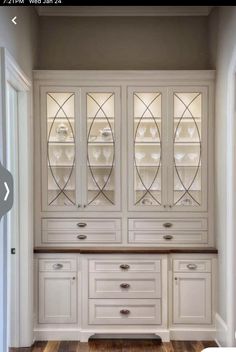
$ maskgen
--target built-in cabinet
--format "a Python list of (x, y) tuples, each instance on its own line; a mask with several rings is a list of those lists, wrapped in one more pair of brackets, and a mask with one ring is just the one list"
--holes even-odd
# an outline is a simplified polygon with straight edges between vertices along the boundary
[[(40, 339), (49, 337), (42, 332), (45, 326), (51, 331), (50, 336), (55, 337), (60, 325), (67, 340), (66, 331), (70, 330), (70, 335), (84, 340), (94, 333), (142, 332), (159, 333), (164, 340), (170, 338), (172, 329), (180, 329), (188, 324), (206, 332), (214, 330), (213, 304), (214, 260), (212, 256), (202, 258), (201, 253), (195, 254), (190, 258), (184, 255), (175, 258), (171, 253), (153, 255), (124, 255), (123, 250), (130, 247), (139, 248), (196, 248), (206, 249), (214, 246), (213, 196), (214, 192), (213, 163), (213, 98), (214, 72), (210, 71), (112, 71), (35, 71), (35, 185), (35, 247), (47, 249), (59, 248), (55, 263), (52, 254), (36, 256), (37, 293), (36, 334)], [(85, 252), (71, 256), (62, 252), (69, 247), (76, 249), (84, 248)], [(90, 256), (86, 249), (108, 249), (107, 253)], [(120, 248), (120, 254), (109, 255), (110, 246)], [(75, 334), (67, 326), (74, 326)]]

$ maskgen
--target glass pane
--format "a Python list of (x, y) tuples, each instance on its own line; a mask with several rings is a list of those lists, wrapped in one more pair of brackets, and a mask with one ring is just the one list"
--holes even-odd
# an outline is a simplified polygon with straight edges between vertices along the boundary
[(179, 93), (175, 92), (174, 95), (174, 205), (189, 206), (201, 206), (201, 201), (201, 134), (202, 112), (202, 93)]
[(161, 205), (161, 121), (161, 93), (157, 92), (145, 93), (135, 92), (133, 96), (134, 110), (134, 205)]
[(47, 141), (48, 145), (47, 149), (48, 167), (48, 205), (52, 206), (75, 205), (75, 130), (74, 107), (74, 93), (47, 93)]
[(115, 135), (114, 106), (114, 92), (108, 93), (87, 93), (87, 137), (88, 149), (87, 160), (88, 178), (87, 182), (88, 186), (88, 205), (114, 205), (115, 201), (115, 178), (114, 174), (115, 160)]

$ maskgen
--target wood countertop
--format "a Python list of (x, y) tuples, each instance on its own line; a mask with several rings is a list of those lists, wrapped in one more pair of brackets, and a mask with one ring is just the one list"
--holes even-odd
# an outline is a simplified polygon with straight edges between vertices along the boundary
[(163, 254), (186, 253), (213, 254), (217, 254), (218, 252), (217, 248), (211, 247), (194, 248), (186, 247), (128, 247), (81, 247), (34, 247), (34, 253), (70, 253), (93, 254), (150, 254)]

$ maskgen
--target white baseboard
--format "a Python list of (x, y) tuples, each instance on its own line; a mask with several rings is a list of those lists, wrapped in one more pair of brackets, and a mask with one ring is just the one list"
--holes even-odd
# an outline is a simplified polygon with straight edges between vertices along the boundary
[(217, 344), (221, 347), (226, 347), (227, 345), (227, 338), (228, 328), (226, 323), (218, 313), (216, 313), (215, 318), (216, 330), (216, 334), (215, 339)]
[(187, 341), (196, 340), (196, 341), (200, 340), (204, 341), (211, 340), (215, 340), (215, 336), (216, 332), (215, 328), (189, 328), (183, 327), (181, 328), (171, 328), (170, 331), (170, 339), (173, 340), (183, 340)]

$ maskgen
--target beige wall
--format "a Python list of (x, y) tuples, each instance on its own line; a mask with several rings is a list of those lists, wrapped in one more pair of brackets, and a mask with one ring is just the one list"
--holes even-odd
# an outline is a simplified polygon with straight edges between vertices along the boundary
[(40, 56), (39, 69), (46, 69), (151, 69), (209, 69), (208, 34), (208, 17), (89, 17), (40, 17)]
[(210, 43), (211, 63), (216, 66), (216, 85), (215, 140), (215, 158), (216, 164), (215, 173), (216, 177), (215, 218), (215, 229), (218, 243), (219, 253), (219, 307), (218, 312), (227, 325), (227, 330), (222, 338), (222, 344), (230, 346), (235, 345), (233, 319), (234, 312), (235, 294), (233, 286), (236, 261), (232, 263), (236, 255), (235, 250), (235, 229), (233, 225), (234, 220), (231, 219), (233, 208), (231, 202), (234, 194), (232, 174), (233, 156), (232, 152), (234, 147), (232, 139), (234, 132), (233, 124), (234, 120), (233, 104), (230, 102), (232, 93), (235, 95), (234, 89), (235, 77), (233, 66), (236, 68), (236, 7), (221, 7), (213, 11), (210, 16), (209, 28), (210, 30)]
[[(38, 42), (37, 38), (38, 32), (38, 16), (34, 8), (35, 7), (26, 7), (14, 6), (12, 7), (0, 7), (0, 47), (5, 47), (15, 59), (17, 61), (24, 73), (30, 77), (32, 76), (32, 69), (36, 67), (37, 63), (38, 56), (37, 52)], [(16, 15), (18, 24), (14, 25), (11, 20)]]

